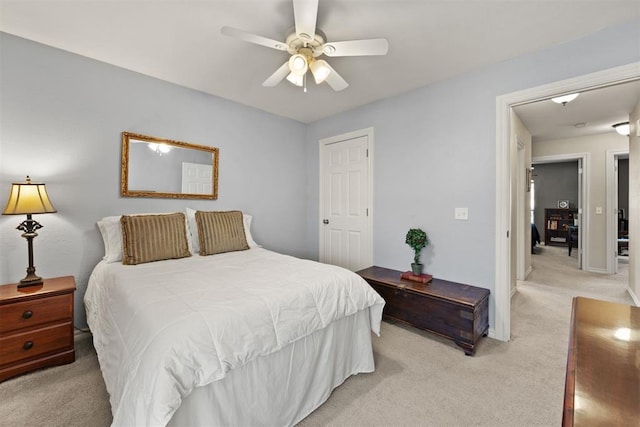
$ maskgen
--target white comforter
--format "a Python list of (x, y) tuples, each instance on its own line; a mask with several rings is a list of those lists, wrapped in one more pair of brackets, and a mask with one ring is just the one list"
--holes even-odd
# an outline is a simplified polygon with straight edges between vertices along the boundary
[(326, 326), (333, 321), (370, 307), (371, 329), (378, 335), (384, 301), (362, 278), (342, 268), (282, 255), (258, 248), (245, 251), (202, 257), (197, 255), (189, 258), (129, 266), (100, 262), (92, 273), (84, 299), (89, 323), (112, 406), (113, 425), (121, 426), (166, 425), (182, 401), (193, 389), (224, 378), (226, 373), (260, 356), (275, 352), (292, 342)]

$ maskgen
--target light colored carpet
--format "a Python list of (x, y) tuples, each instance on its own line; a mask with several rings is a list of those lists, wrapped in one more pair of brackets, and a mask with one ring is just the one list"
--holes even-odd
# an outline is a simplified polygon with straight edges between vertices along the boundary
[[(581, 295), (631, 304), (630, 298), (625, 294), (626, 280), (623, 269), (618, 277), (580, 272), (562, 248), (543, 247), (533, 256), (534, 270), (526, 282), (520, 283), (512, 302), (512, 339), (508, 344), (485, 337), (481, 342), (474, 357), (465, 356), (462, 350), (451, 342), (404, 325), (383, 322), (381, 338), (374, 338), (376, 373), (353, 376), (334, 391), (328, 401), (299, 424), (303, 427), (322, 426), (554, 426), (561, 424), (566, 357), (572, 296)], [(81, 334), (76, 337), (77, 359), (73, 364), (47, 369), (13, 379), (0, 384), (0, 426), (107, 426), (111, 423), (110, 407), (89, 334)]]

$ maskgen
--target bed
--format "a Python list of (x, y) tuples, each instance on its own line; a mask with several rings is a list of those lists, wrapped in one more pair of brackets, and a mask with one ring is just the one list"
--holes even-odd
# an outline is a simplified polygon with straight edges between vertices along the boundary
[(332, 390), (350, 376), (374, 371), (371, 332), (379, 334), (384, 300), (356, 274), (342, 268), (280, 254), (261, 248), (252, 241), (247, 229), (246, 240), (253, 242), (247, 249), (201, 256), (189, 242), (190, 256), (129, 265), (110, 260), (105, 236), (105, 257), (92, 272), (84, 299), (88, 322), (111, 403), (114, 425), (253, 425), (294, 425), (325, 402)]

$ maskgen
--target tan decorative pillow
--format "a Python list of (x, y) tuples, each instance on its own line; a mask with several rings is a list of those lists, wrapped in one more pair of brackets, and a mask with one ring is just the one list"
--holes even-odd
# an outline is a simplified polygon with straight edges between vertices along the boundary
[(197, 211), (195, 215), (196, 219), (200, 249), (200, 255), (210, 255), (227, 252), (245, 250), (249, 249), (246, 238), (243, 222), (243, 215), (241, 211), (213, 211), (209, 212)]
[(182, 258), (191, 256), (189, 249), (185, 224), (185, 217), (183, 213), (175, 213), (171, 214), (151, 215), (125, 215), (121, 217), (123, 252), (123, 264), (132, 265), (162, 260)]

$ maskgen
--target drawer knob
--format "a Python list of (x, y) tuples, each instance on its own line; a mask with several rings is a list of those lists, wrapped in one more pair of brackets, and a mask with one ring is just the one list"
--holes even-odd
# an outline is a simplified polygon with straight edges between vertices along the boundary
[(32, 317), (33, 313), (31, 310), (26, 310), (28, 311), (23, 312), (22, 316), (24, 319), (28, 319)]
[(28, 341), (23, 344), (23, 349), (26, 350), (30, 350), (33, 346), (34, 345), (33, 341)]

